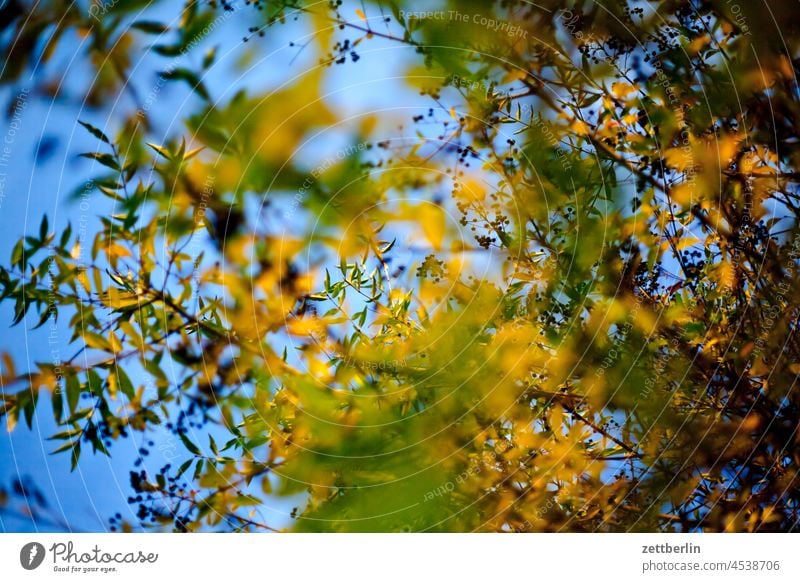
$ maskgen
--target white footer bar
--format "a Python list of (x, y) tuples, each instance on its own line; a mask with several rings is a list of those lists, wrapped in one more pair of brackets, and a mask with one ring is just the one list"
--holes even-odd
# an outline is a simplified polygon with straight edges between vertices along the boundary
[(799, 536), (791, 534), (429, 534), (364, 534), (340, 535), (278, 534), (1, 534), (0, 539), (0, 570), (3, 580), (112, 580), (116, 581), (179, 580), (242, 582), (250, 579), (340, 582), (424, 582), (429, 580), (486, 581), (502, 579), (533, 581), (555, 579), (626, 582), (630, 580), (767, 581), (800, 580)]

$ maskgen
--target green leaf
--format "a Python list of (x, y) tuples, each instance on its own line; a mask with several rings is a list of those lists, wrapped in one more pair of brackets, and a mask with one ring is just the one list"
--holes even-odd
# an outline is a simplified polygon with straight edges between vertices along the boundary
[(32, 420), (38, 400), (38, 390), (31, 388), (26, 391), (29, 396), (26, 400), (23, 409), (25, 419), (27, 424), (29, 428), (32, 428)]
[(192, 463), (193, 463), (194, 459), (189, 459), (180, 465), (177, 475), (178, 479), (179, 478), (188, 470)]
[(76, 374), (71, 374), (66, 377), (66, 395), (68, 406), (70, 413), (74, 415), (79, 401), (81, 386)]
[(80, 457), (81, 449), (80, 441), (75, 441), (75, 445), (72, 449), (71, 460), (71, 471), (74, 471), (77, 466)]
[(205, 70), (209, 68), (213, 63), (216, 57), (217, 51), (217, 47), (215, 46), (208, 50), (204, 56), (202, 64), (202, 68)]
[(163, 157), (168, 160), (172, 160), (172, 155), (169, 150), (163, 147), (147, 141), (147, 145)]
[(116, 171), (122, 171), (118, 164), (115, 158), (111, 154), (93, 153), (84, 153), (79, 156), (86, 158), (95, 160), (99, 163)]
[(178, 68), (168, 71), (164, 71), (160, 73), (161, 77), (167, 80), (181, 80), (185, 82), (200, 96), (207, 101), (211, 100), (210, 96), (203, 83), (196, 73), (185, 68)]
[(99, 452), (107, 456), (111, 456), (109, 452), (102, 441), (102, 440), (97, 431), (91, 431), (89, 439), (92, 444), (94, 453)]
[(163, 371), (158, 364), (154, 361), (150, 360), (146, 360), (144, 363), (145, 370), (150, 373), (156, 380), (156, 384), (160, 387), (169, 385), (169, 381)]
[(256, 506), (261, 504), (261, 500), (254, 496), (249, 494), (245, 494), (236, 497), (233, 502), (239, 507)]
[(12, 252), (11, 259), (12, 266), (19, 266), (24, 269), (22, 262), (24, 251), (24, 243), (23, 239), (19, 239), (14, 247)]
[(64, 399), (60, 389), (55, 389), (51, 394), (51, 399), (55, 422), (59, 423), (63, 416), (63, 409)]
[(204, 460), (202, 459), (197, 460), (197, 461), (193, 475), (193, 479), (196, 480), (198, 479), (202, 471), (204, 464)]
[(55, 434), (47, 438), (47, 440), (70, 440), (77, 436), (81, 435), (83, 431), (81, 428), (76, 428), (64, 431)]
[(118, 385), (124, 395), (130, 399), (133, 399), (135, 396), (135, 389), (129, 377), (125, 371), (118, 365), (116, 368), (116, 373), (118, 380)]
[(180, 432), (178, 434), (185, 447), (192, 453), (199, 456), (201, 453), (200, 449), (191, 441), (186, 436), (184, 433)]
[(48, 223), (48, 219), (46, 213), (41, 220), (39, 231), (39, 235), (40, 241), (45, 241), (47, 237), (49, 224)]
[(97, 396), (102, 396), (102, 387), (103, 383), (101, 377), (94, 369), (90, 369), (86, 372), (87, 376), (87, 383), (86, 385), (89, 392)]
[(162, 56), (174, 57), (178, 56), (182, 53), (182, 49), (180, 45), (153, 45), (152, 48), (153, 52)]
[(63, 444), (58, 447), (49, 454), (54, 455), (71, 449), (75, 447), (78, 441), (74, 440), (70, 440), (70, 441)]
[(66, 421), (66, 423), (73, 423), (88, 417), (92, 416), (95, 410), (92, 406), (88, 408), (85, 408), (77, 411), (70, 416)]
[(65, 248), (69, 241), (71, 237), (72, 232), (72, 228), (70, 222), (67, 226), (60, 237), (59, 244), (60, 247)]
[(162, 34), (165, 32), (169, 31), (169, 26), (156, 21), (144, 20), (134, 22), (131, 26), (133, 28), (149, 34)]

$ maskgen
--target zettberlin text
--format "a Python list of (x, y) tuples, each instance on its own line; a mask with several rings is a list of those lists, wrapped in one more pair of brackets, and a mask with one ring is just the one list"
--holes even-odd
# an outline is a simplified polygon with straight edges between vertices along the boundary
[(662, 543), (664, 544), (652, 545), (642, 545), (642, 554), (654, 553), (659, 554), (697, 554), (701, 553), (701, 549), (699, 545), (689, 543), (685, 543), (681, 545)]

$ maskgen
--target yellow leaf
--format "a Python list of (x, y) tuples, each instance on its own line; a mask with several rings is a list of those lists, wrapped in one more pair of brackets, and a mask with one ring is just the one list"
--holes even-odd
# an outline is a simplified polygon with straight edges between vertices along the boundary
[(691, 184), (684, 183), (677, 186), (670, 191), (672, 201), (682, 206), (690, 206), (693, 202), (694, 196), (694, 190)]
[(696, 53), (703, 49), (706, 45), (710, 43), (710, 38), (708, 35), (706, 35), (695, 38), (689, 45), (689, 53)]
[(114, 331), (113, 330), (109, 332), (108, 339), (113, 353), (117, 354), (121, 352), (123, 348), (122, 344)]
[(91, 294), (91, 285), (87, 274), (85, 269), (81, 269), (76, 277), (79, 282), (85, 290), (87, 294)]
[(555, 405), (550, 408), (548, 422), (551, 430), (556, 434), (560, 434), (562, 425), (564, 420), (564, 411), (560, 405)]
[(726, 260), (724, 260), (714, 267), (713, 272), (714, 277), (720, 285), (727, 288), (731, 288), (735, 279), (735, 269), (731, 262)]
[(628, 95), (636, 90), (634, 86), (628, 83), (621, 82), (617, 82), (612, 85), (612, 93), (618, 98), (624, 98)]
[(312, 336), (318, 334), (323, 333), (325, 328), (323, 323), (319, 319), (312, 317), (307, 317), (303, 318), (296, 318), (289, 321), (287, 325), (287, 331), (291, 334), (299, 336)]
[(139, 297), (134, 293), (125, 292), (111, 286), (103, 297), (104, 303), (109, 307), (116, 309), (120, 309), (139, 304)]
[(87, 347), (104, 351), (111, 351), (111, 347), (108, 341), (103, 337), (98, 334), (90, 332), (82, 332), (82, 337)]
[(738, 134), (729, 134), (719, 139), (718, 143), (719, 153), (719, 163), (723, 168), (728, 165), (732, 161), (739, 149), (739, 143), (742, 139), (742, 136)]
[(461, 183), (455, 194), (455, 196), (469, 202), (473, 202), (478, 203), (484, 201), (487, 193), (485, 186), (476, 179), (471, 178)]
[(131, 256), (130, 251), (125, 247), (117, 243), (109, 243), (104, 249), (108, 259), (112, 266), (116, 266), (118, 259)]
[(688, 248), (698, 245), (698, 246), (702, 246), (702, 241), (696, 237), (687, 235), (681, 238), (675, 244), (675, 249), (679, 251)]
[(6, 378), (13, 378), (16, 376), (16, 372), (13, 360), (8, 352), (2, 352), (2, 358), (4, 369), (3, 371)]
[(679, 171), (685, 171), (694, 166), (694, 158), (691, 152), (678, 147), (679, 148), (670, 148), (664, 152), (664, 159), (666, 160), (667, 164)]
[(118, 389), (117, 382), (117, 378), (116, 374), (111, 373), (108, 377), (108, 389), (112, 400), (115, 400)]
[(589, 126), (584, 122), (579, 120), (575, 120), (571, 128), (577, 135), (589, 135)]
[(363, 21), (366, 21), (367, 19), (363, 11), (357, 8), (355, 11), (356, 15)]

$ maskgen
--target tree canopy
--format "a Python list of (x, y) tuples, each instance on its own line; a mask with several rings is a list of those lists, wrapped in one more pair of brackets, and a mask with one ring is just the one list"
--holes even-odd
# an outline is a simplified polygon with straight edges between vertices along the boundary
[[(181, 451), (157, 470), (131, 467), (131, 502), (140, 521), (114, 524), (125, 529), (274, 531), (269, 505), (280, 496), (299, 500), (288, 529), (309, 531), (789, 531), (796, 527), (800, 500), (798, 406), (800, 276), (798, 104), (799, 8), (791, 2), (722, 0), (477, 2), (448, 0), (421, 11), (415, 2), (188, 1), (180, 7), (142, 0), (78, 3), (49, 0), (27, 10), (19, 0), (5, 4), (3, 84), (13, 88), (75, 37), (93, 76), (80, 99), (90, 110), (123, 99), (104, 127), (76, 118), (97, 147), (82, 153), (94, 163), (70, 203), (90, 220), (55, 229), (43, 216), (39, 230), (21, 238), (0, 271), (3, 301), (14, 305), (14, 325), (46, 329), (56, 321), (69, 326), (74, 352), (24, 371), (4, 357), (0, 414), (10, 429), (26, 430), (46, 399), (58, 426), (51, 447), (77, 465), (86, 454), (114, 455), (116, 441), (166, 434)], [(354, 93), (362, 92), (363, 57), (376, 50), (405, 73), (396, 81), (422, 100), (388, 110), (357, 105), (345, 116), (325, 82), (334, 69), (344, 69)], [(213, 83), (214, 68), (233, 68), (232, 50), (284, 45), (290, 28), (289, 48), (312, 58), (285, 83), (228, 90)], [(171, 82), (192, 88), (191, 112), (173, 119), (169, 132), (155, 130), (160, 88)], [(161, 59), (162, 72), (149, 94), (130, 82), (144, 53)], [(211, 48), (201, 41), (229, 18), (249, 24)], [(37, 75), (32, 93), (53, 97), (54, 78)], [(114, 211), (97, 215), (90, 209), (105, 198)]]

